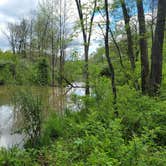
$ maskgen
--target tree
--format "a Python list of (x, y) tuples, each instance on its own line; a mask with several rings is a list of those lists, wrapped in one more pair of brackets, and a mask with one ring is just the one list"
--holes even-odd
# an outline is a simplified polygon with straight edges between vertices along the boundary
[(8, 32), (5, 32), (6, 37), (7, 35), (8, 40), (13, 52), (14, 55), (16, 53), (24, 55), (24, 57), (26, 56), (27, 40), (28, 35), (29, 31), (29, 25), (27, 20), (23, 18), (20, 22), (16, 23), (8, 23)]
[(51, 22), (52, 14), (51, 5), (49, 1), (47, 0), (40, 2), (38, 12), (37, 10), (36, 18), (34, 26), (34, 36), (33, 36), (36, 42), (35, 44), (36, 46), (36, 51), (38, 51), (38, 56), (44, 56), (50, 47), (51, 43), (50, 38), (51, 26)]
[(66, 2), (66, 0), (42, 0), (44, 1), (40, 2), (35, 28), (37, 38), (38, 48), (39, 55), (42, 56), (46, 54), (49, 55), (50, 59), (51, 68), (52, 74), (52, 86), (55, 86), (55, 72), (59, 73), (58, 77), (60, 78), (59, 85), (61, 86), (63, 83), (64, 71), (63, 71), (65, 60), (65, 51), (71, 34), (71, 30), (70, 33), (67, 26), (68, 22), (68, 19), (69, 7)]
[(38, 63), (37, 68), (38, 69), (37, 72), (38, 80), (37, 78), (39, 85), (44, 86), (48, 85), (49, 83), (49, 65), (46, 59), (45, 58), (41, 58)]
[[(114, 32), (112, 30), (110, 26), (109, 25), (109, 30), (112, 40), (113, 44), (114, 42), (115, 47), (117, 50), (117, 52), (118, 54), (121, 67), (124, 68), (124, 64), (123, 63), (121, 50), (120, 49), (120, 45), (119, 47), (117, 40), (116, 42), (116, 37), (114, 36)], [(102, 17), (104, 21), (105, 22), (106, 22), (105, 18), (103, 14), (103, 13), (99, 7), (98, 6), (98, 11)], [(101, 23), (98, 23), (99, 28), (103, 31), (103, 29)]]
[(154, 30), (156, 22), (156, 15), (157, 13), (156, 12), (157, 8), (156, 10), (157, 6), (157, 1), (159, 0), (150, 0), (150, 4), (149, 1), (147, 2), (149, 5), (149, 13), (148, 11), (149, 14), (148, 15), (150, 16), (150, 20), (147, 21), (148, 24), (150, 29), (152, 42), (153, 43), (154, 34)]
[(105, 53), (107, 60), (109, 68), (110, 75), (111, 77), (112, 85), (112, 89), (114, 97), (114, 103), (116, 103), (117, 94), (116, 93), (115, 77), (114, 68), (111, 61), (110, 57), (109, 44), (109, 33), (110, 27), (109, 29), (110, 25), (109, 13), (108, 6), (108, 0), (105, 0), (105, 4), (104, 7), (105, 5), (106, 20), (106, 29), (104, 37), (105, 45)]
[(145, 18), (143, 4), (142, 0), (138, 0), (136, 1), (137, 3), (138, 16), (139, 24), (139, 31), (140, 45), (141, 61), (141, 82), (142, 80), (141, 84), (142, 90), (143, 93), (147, 93), (148, 92), (149, 76), (149, 68), (148, 53), (147, 38), (145, 22)]
[(30, 18), (30, 22), (29, 35), (29, 56), (31, 60), (33, 56), (33, 39), (34, 25), (34, 19), (32, 18)]
[(156, 25), (154, 39), (152, 47), (151, 64), (150, 82), (150, 95), (157, 95), (159, 92), (162, 80), (162, 70), (163, 54), (162, 56), (163, 51), (164, 33), (165, 29), (166, 15), (166, 1), (164, 0), (159, 0), (158, 3), (157, 21), (157, 23)]
[(60, 59), (59, 66), (60, 82), (61, 87), (63, 85), (64, 75), (64, 69), (66, 53), (66, 49), (68, 44), (68, 41), (70, 34), (67, 27), (68, 21), (69, 6), (67, 6), (67, 4), (66, 0), (60, 0), (59, 3), (60, 7), (59, 5), (59, 13), (58, 17), (59, 23), (59, 44), (60, 54), (59, 61)]
[[(81, 27), (83, 38), (84, 44), (84, 48), (85, 64), (85, 72), (84, 70), (85, 77), (85, 81), (86, 85), (85, 90), (85, 94), (88, 95), (90, 94), (89, 83), (89, 51), (90, 43), (91, 39), (92, 31), (93, 22), (95, 14), (97, 4), (97, 0), (93, 0), (93, 1), (90, 5), (90, 6), (93, 5), (92, 11), (91, 9), (89, 13), (84, 13), (83, 9), (85, 4), (84, 3), (83, 5), (81, 0), (75, 0), (79, 16), (79, 19)], [(90, 19), (87, 18), (90, 17)]]
[(18, 48), (19, 54), (21, 54), (25, 57), (26, 57), (27, 45), (27, 41), (29, 30), (29, 25), (28, 20), (22, 19), (19, 26), (17, 27), (18, 29), (19, 45), (19, 50)]
[(14, 55), (16, 52), (16, 47), (17, 43), (16, 40), (17, 36), (16, 27), (14, 24), (10, 23), (8, 23), (8, 30), (7, 31), (9, 32), (4, 32), (4, 33), (7, 38), (13, 53)]
[(132, 71), (136, 70), (135, 69), (135, 58), (133, 49), (133, 45), (132, 36), (130, 24), (130, 18), (126, 5), (125, 0), (120, 0), (121, 8), (122, 6), (123, 15), (125, 23), (125, 28), (127, 36), (127, 44), (128, 48), (127, 51), (128, 49), (128, 54), (131, 66)]

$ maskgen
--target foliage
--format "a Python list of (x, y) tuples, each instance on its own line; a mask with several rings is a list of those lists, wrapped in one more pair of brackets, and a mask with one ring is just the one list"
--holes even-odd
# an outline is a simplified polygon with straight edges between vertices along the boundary
[[(105, 49), (102, 47), (89, 57), (89, 81), (91, 89), (91, 95), (87, 96), (80, 96), (74, 95), (69, 97), (77, 105), (81, 105), (80, 110), (66, 110), (62, 116), (49, 108), (45, 110), (44, 103), (40, 96), (36, 96), (28, 89), (16, 93), (14, 97), (14, 103), (18, 118), (21, 118), (23, 122), (20, 128), (15, 132), (21, 132), (28, 136), (25, 142), (24, 149), (18, 149), (16, 146), (11, 149), (0, 149), (0, 165), (5, 166), (37, 166), (41, 165), (60, 166), (122, 166), (166, 166), (166, 111), (166, 92), (165, 88), (166, 82), (165, 78), (166, 72), (166, 62), (163, 58), (163, 79), (160, 96), (154, 98), (141, 94), (139, 87), (135, 90), (135, 83), (141, 84), (141, 66), (138, 41), (140, 39), (137, 31), (137, 24), (131, 20), (131, 24), (134, 48), (134, 54), (138, 53), (137, 58), (135, 71), (131, 71), (127, 53), (127, 42), (124, 36), (124, 27), (119, 21), (122, 17), (122, 12), (119, 6), (119, 0), (116, 0), (112, 6), (112, 12), (110, 16), (116, 17), (112, 21), (113, 34), (117, 40), (120, 50), (124, 67), (120, 64), (117, 49), (111, 41), (110, 46), (111, 61), (115, 69), (115, 81), (117, 88), (117, 99), (115, 103), (113, 98), (110, 79), (107, 62), (105, 56)], [(0, 84), (25, 85), (33, 85), (46, 86), (50, 85), (50, 69), (54, 70), (55, 77), (55, 81), (59, 81), (60, 75), (58, 71), (60, 59), (58, 51), (59, 46), (64, 42), (64, 47), (68, 47), (65, 40), (58, 43), (59, 38), (58, 29), (52, 30), (54, 21), (59, 27), (58, 18), (50, 23), (51, 17), (59, 13), (50, 12), (51, 8), (47, 11), (51, 4), (45, 5), (45, 1), (42, 15), (40, 15), (40, 9), (37, 17), (36, 24), (34, 21), (34, 29), (31, 49), (32, 55), (28, 54), (28, 49), (26, 50), (27, 56), (13, 54), (9, 51), (5, 52), (0, 51)], [(85, 62), (78, 58), (78, 52), (74, 52), (70, 58), (64, 57), (63, 75), (67, 83), (79, 82), (84, 82), (83, 75)], [(89, 20), (91, 15), (89, 9), (90, 2), (81, 8), (87, 12), (86, 18)], [(148, 31), (147, 35), (148, 39), (149, 52), (151, 55), (151, 48), (152, 44), (151, 37), (151, 32)], [(51, 49), (55, 51), (55, 66), (51, 66), (54, 62), (49, 62), (54, 58), (50, 56)], [(127, 2), (127, 7), (135, 9), (135, 2), (131, 0)], [(129, 16), (135, 16), (135, 10), (129, 10)], [(163, 48), (164, 54), (166, 53), (166, 41)], [(54, 43), (52, 40), (54, 35), (56, 37)], [(123, 37), (119, 42), (118, 36)], [(45, 32), (45, 24), (48, 24)], [(43, 117), (43, 111), (47, 115)], [(54, 14), (49, 16), (49, 12)], [(46, 33), (46, 36), (41, 35)]]
[(12, 53), (8, 52), (2, 53), (4, 52), (0, 53), (0, 84), (7, 85), (14, 85), (12, 84), (21, 85), (49, 85), (50, 81), (50, 75), (49, 66), (48, 62), (46, 58), (41, 58), (35, 60), (37, 61), (33, 62), (23, 58), (21, 58), (17, 55), (13, 55)]
[(42, 86), (50, 84), (49, 83), (49, 66), (47, 60), (45, 58), (41, 58), (40, 60), (39, 58), (39, 61), (37, 65), (37, 80), (40, 86), (41, 85)]
[[(21, 127), (19, 130), (19, 132), (24, 133), (27, 137), (28, 138), (27, 145), (32, 146), (32, 147), (37, 146), (39, 138), (40, 138), (41, 132), (42, 111), (43, 109), (42, 105), (42, 101), (40, 97), (38, 96), (34, 96), (30, 90), (28, 89), (26, 90), (22, 90), (17, 92), (14, 97), (13, 100), (15, 107), (16, 110), (18, 115), (21, 114), (22, 119), (21, 123)], [(28, 94), (27, 92), (28, 90)]]
[[(73, 112), (67, 111), (62, 118), (54, 112), (42, 123), (41, 131), (41, 136), (39, 140), (40, 146), (36, 149), (26, 149), (25, 150), (12, 149), (8, 151), (2, 150), (0, 156), (2, 163), (7, 163), (15, 165), (23, 164), (28, 165), (28, 164), (39, 165), (59, 165), (88, 165), (107, 165), (109, 166), (114, 165), (118, 166), (123, 165), (127, 166), (130, 165), (136, 165), (141, 166), (145, 165), (160, 166), (158, 165), (164, 166), (166, 162), (165, 137), (165, 118), (166, 114), (165, 112), (166, 102), (159, 99), (152, 99), (147, 96), (143, 96), (138, 92), (128, 86), (118, 86), (118, 98), (116, 108), (112, 102), (113, 98), (111, 93), (110, 80), (106, 78), (100, 78), (93, 83), (94, 86), (92, 96), (86, 99), (88, 103), (88, 110), (83, 110), (79, 112)], [(22, 108), (30, 113), (32, 112), (29, 108), (33, 110), (39, 110), (37, 99), (33, 97), (33, 100), (25, 94), (21, 96), (23, 103)], [(115, 117), (115, 111), (118, 112), (119, 117)], [(24, 153), (24, 157), (20, 159), (20, 158)]]
[(43, 147), (43, 145), (48, 145), (54, 141), (61, 136), (62, 136), (64, 131), (63, 130), (63, 118), (62, 118), (58, 116), (54, 113), (53, 113), (48, 117), (50, 118), (46, 119), (42, 127), (43, 131), (41, 137), (40, 143)]

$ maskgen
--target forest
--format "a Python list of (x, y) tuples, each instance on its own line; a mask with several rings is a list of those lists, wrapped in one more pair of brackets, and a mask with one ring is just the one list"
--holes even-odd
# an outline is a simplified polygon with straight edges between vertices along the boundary
[(19, 19), (7, 22), (2, 32), (8, 43), (8, 49), (1, 47), (0, 52), (0, 166), (166, 166), (166, 0), (39, 0), (36, 7), (25, 16), (20, 15)]

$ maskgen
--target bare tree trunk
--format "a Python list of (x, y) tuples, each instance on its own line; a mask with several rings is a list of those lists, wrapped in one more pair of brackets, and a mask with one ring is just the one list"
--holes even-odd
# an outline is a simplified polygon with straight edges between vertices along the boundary
[(136, 24), (134, 26), (134, 32), (135, 34), (133, 39), (134, 43), (134, 47), (135, 57), (135, 61), (138, 61), (139, 59), (140, 48), (139, 47), (139, 42), (138, 29), (137, 25), (138, 26), (137, 22), (136, 21)]
[(62, 25), (63, 27), (62, 22), (62, 2), (63, 1), (59, 0), (60, 9), (59, 22), (60, 31), (59, 34), (60, 32), (59, 36), (60, 50), (60, 72), (59, 70), (60, 74), (60, 86), (62, 89), (63, 77), (63, 70), (62, 72), (63, 68), (63, 61), (62, 63), (63, 59), (62, 61), (63, 55), (63, 45), (62, 41), (63, 43), (62, 39), (63, 41), (62, 32), (62, 27), (63, 29)]
[(142, 82), (141, 83), (142, 91), (145, 95), (148, 91), (149, 77), (149, 69), (148, 52), (147, 39), (146, 34), (147, 36), (146, 32), (145, 17), (144, 13), (143, 4), (142, 0), (137, 0), (137, 6), (138, 14), (139, 26), (140, 42), (141, 61), (141, 80)]
[(51, 42), (52, 47), (51, 45), (52, 49), (51, 47), (52, 50), (52, 54), (51, 52), (52, 56), (51, 54), (52, 58), (52, 85), (54, 88), (55, 84), (55, 59), (54, 46), (54, 38), (53, 33), (52, 31), (52, 35), (51, 39), (52, 37)]
[(155, 4), (154, 0), (152, 0), (151, 5), (152, 19), (150, 27), (151, 31), (151, 35), (152, 41), (153, 44), (154, 36), (154, 30), (155, 18), (154, 14), (155, 6), (154, 2)]
[[(111, 37), (116, 48), (119, 56), (120, 63), (122, 68), (124, 68), (122, 57), (121, 51), (119, 46), (114, 35), (112, 30), (110, 26), (109, 25), (109, 29), (111, 36)], [(101, 10), (98, 8), (98, 10), (100, 14), (103, 18), (105, 20), (104, 16)], [(101, 26), (99, 22), (98, 25), (102, 32), (103, 32), (102, 26)]]
[(119, 46), (115, 38), (111, 28), (109, 26), (111, 37), (116, 48), (118, 52), (120, 63), (122, 68), (124, 68), (122, 57), (121, 51)]
[(166, 18), (166, 1), (164, 0), (159, 0), (158, 3), (157, 23), (156, 26), (154, 40), (152, 47), (151, 64), (150, 82), (150, 90), (149, 94), (153, 96), (158, 94), (159, 92), (162, 80), (162, 68), (163, 54), (162, 56), (163, 51), (164, 33)]
[(135, 58), (133, 48), (133, 44), (131, 31), (130, 24), (130, 16), (129, 16), (125, 1), (126, 0), (120, 0), (123, 13), (125, 24), (125, 28), (127, 36), (128, 53), (128, 54), (131, 66), (132, 71), (136, 70), (135, 69)]
[(89, 46), (84, 46), (85, 58), (85, 70), (84, 68), (85, 79), (86, 83), (85, 81), (85, 94), (88, 95), (90, 94), (89, 79)]
[(15, 43), (13, 37), (11, 35), (11, 39), (12, 37), (10, 44), (11, 42), (12, 50), (13, 54), (16, 54), (15, 45)]
[(89, 50), (91, 38), (93, 22), (95, 13), (96, 11), (97, 4), (97, 0), (94, 1), (94, 4), (92, 13), (90, 17), (89, 28), (87, 28), (88, 26), (87, 20), (84, 19), (83, 14), (82, 5), (81, 0), (75, 0), (76, 3), (79, 16), (81, 27), (83, 38), (84, 44), (84, 48), (85, 64), (84, 72), (85, 78), (85, 94), (88, 96), (90, 94), (89, 79)]
[(105, 53), (107, 60), (109, 68), (111, 78), (112, 90), (114, 97), (114, 105), (116, 102), (117, 95), (116, 91), (115, 78), (114, 68), (111, 61), (109, 54), (110, 54), (109, 45), (109, 30), (110, 22), (109, 17), (108, 4), (108, 0), (105, 0), (105, 4), (106, 20), (106, 26), (105, 41)]
[[(52, 61), (51, 59), (52, 63), (52, 87), (56, 86), (55, 85), (55, 56), (54, 43), (55, 45), (54, 40), (54, 21), (53, 14), (54, 10), (53, 5), (54, 5), (52, 0), (52, 6), (51, 7), (52, 11), (51, 12), (52, 14), (51, 25), (52, 23), (51, 28), (51, 51)], [(54, 93), (54, 90), (53, 91)]]
[(39, 58), (41, 55), (41, 49), (40, 36), (39, 31), (37, 34), (37, 42), (38, 54)]
[(30, 47), (29, 45), (30, 49), (29, 47), (30, 51), (29, 49), (30, 59), (32, 59), (32, 42), (33, 28), (33, 20), (31, 18), (30, 27)]

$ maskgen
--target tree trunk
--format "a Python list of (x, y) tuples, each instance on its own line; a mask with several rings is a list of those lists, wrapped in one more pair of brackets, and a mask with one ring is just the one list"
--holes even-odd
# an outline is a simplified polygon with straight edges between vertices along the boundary
[(115, 77), (114, 68), (111, 61), (109, 54), (110, 53), (109, 50), (110, 52), (109, 47), (109, 28), (110, 24), (109, 17), (108, 4), (108, 0), (105, 0), (105, 4), (106, 20), (106, 27), (105, 42), (105, 53), (107, 60), (110, 74), (111, 78), (112, 90), (114, 97), (114, 104), (116, 104), (117, 93), (116, 92)]
[[(54, 48), (54, 34), (52, 29), (51, 43), (51, 49), (52, 63), (52, 85), (54, 88), (55, 84), (55, 57), (54, 53), (55, 55)], [(53, 24), (53, 23), (52, 22), (52, 24)], [(53, 28), (53, 27), (52, 26), (52, 28)]]
[(30, 40), (29, 38), (30, 42), (29, 40), (30, 44), (29, 49), (29, 56), (31, 57), (29, 57), (31, 61), (33, 56), (32, 55), (32, 42), (33, 28), (33, 20), (31, 20), (30, 27), (30, 35), (29, 33)]
[(85, 57), (85, 68), (84, 72), (85, 76), (85, 82), (86, 80), (85, 85), (85, 94), (88, 95), (90, 94), (89, 79), (89, 55), (88, 57), (89, 53), (89, 47), (87, 46), (84, 47)]
[(145, 95), (148, 91), (149, 77), (149, 69), (148, 52), (147, 39), (146, 34), (147, 36), (146, 31), (145, 18), (143, 4), (142, 0), (137, 0), (138, 19), (139, 21), (139, 30), (140, 44), (141, 60), (141, 80), (142, 82), (141, 83), (142, 91)]
[(128, 13), (126, 5), (125, 0), (120, 0), (123, 13), (123, 15), (125, 23), (125, 28), (127, 36), (128, 53), (129, 59), (130, 60), (131, 68), (134, 72), (135, 69), (135, 60), (133, 48), (133, 44), (131, 31), (130, 24), (130, 17)]
[(83, 6), (81, 0), (75, 0), (79, 16), (81, 27), (83, 37), (84, 45), (85, 64), (84, 72), (85, 78), (85, 94), (88, 96), (90, 94), (89, 77), (89, 51), (90, 43), (91, 39), (92, 31), (93, 22), (96, 10), (97, 4), (97, 0), (95, 0), (93, 4), (94, 4), (91, 16), (90, 17), (89, 28), (87, 28), (88, 24), (87, 20), (87, 16), (85, 20), (83, 13)]
[(13, 54), (16, 54), (15, 47), (15, 43), (13, 37), (12, 38), (11, 42), (12, 50)]
[(162, 55), (163, 51), (164, 33), (166, 17), (166, 0), (159, 0), (158, 3), (157, 23), (156, 26), (154, 39), (152, 47), (151, 64), (150, 82), (150, 95), (154, 96), (158, 94), (160, 89), (162, 78)]
[(109, 27), (110, 32), (111, 36), (111, 37), (116, 48), (119, 56), (120, 62), (121, 67), (124, 68), (122, 57), (121, 51), (119, 46), (116, 40), (112, 31), (111, 27)]
[(154, 30), (155, 18), (154, 14), (155, 10), (155, 4), (154, 0), (152, 0), (151, 5), (151, 12), (152, 14), (151, 19), (152, 19), (150, 27), (151, 33), (151, 38), (153, 44), (154, 34)]

